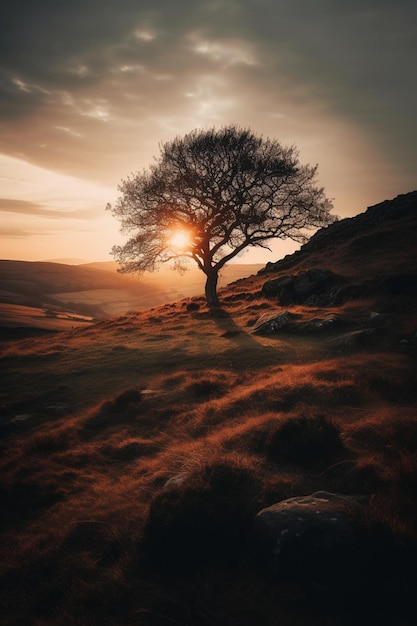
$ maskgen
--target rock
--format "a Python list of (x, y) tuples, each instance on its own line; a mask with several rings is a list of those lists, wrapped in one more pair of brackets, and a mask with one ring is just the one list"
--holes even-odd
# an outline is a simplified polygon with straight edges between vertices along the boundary
[(287, 327), (296, 316), (286, 311), (277, 314), (265, 314), (261, 316), (255, 324), (253, 332), (259, 334), (267, 334), (277, 332), (277, 331)]
[(356, 538), (356, 524), (364, 515), (367, 498), (363, 496), (343, 495), (320, 491), (307, 496), (294, 497), (277, 503), (262, 510), (255, 516), (255, 535), (270, 565), (277, 564), (281, 558), (304, 563), (310, 558), (312, 563), (319, 558), (320, 552), (353, 545)]
[(369, 318), (369, 325), (374, 328), (388, 326), (391, 320), (390, 316), (389, 315), (377, 312), (371, 312)]
[(286, 275), (281, 277), (267, 281), (262, 287), (261, 291), (264, 296), (269, 297), (276, 297), (280, 296), (282, 292), (289, 289), (292, 284), (293, 280), (293, 276)]
[(372, 285), (368, 282), (357, 284), (350, 284), (342, 286), (338, 286), (318, 294), (313, 294), (306, 299), (303, 304), (310, 306), (330, 307), (339, 306), (348, 301), (350, 301), (368, 297), (373, 294)]
[(281, 305), (285, 306), (289, 304), (298, 304), (305, 303), (309, 298), (316, 297), (335, 285), (339, 281), (339, 277), (331, 271), (326, 269), (313, 268), (295, 275), (287, 275), (268, 281), (263, 285), (262, 290), (263, 295), (267, 297), (277, 297)]
[(176, 485), (182, 484), (186, 481), (190, 474), (189, 472), (184, 472), (179, 474), (178, 474), (168, 479), (164, 484), (164, 488), (167, 488)]
[(339, 316), (334, 314), (330, 314), (323, 317), (315, 318), (303, 323), (298, 324), (298, 329), (303, 332), (318, 332), (328, 330), (336, 325), (340, 320)]
[(366, 328), (348, 332), (326, 339), (326, 344), (333, 347), (338, 348), (350, 349), (354, 347), (367, 346), (372, 345), (377, 337), (379, 328)]
[(257, 334), (270, 334), (284, 329), (291, 330), (291, 332), (303, 334), (312, 332), (316, 333), (328, 330), (340, 324), (340, 316), (333, 314), (326, 315), (322, 317), (317, 317), (305, 322), (296, 320), (301, 316), (288, 311), (284, 311), (278, 314), (266, 313), (258, 318), (258, 320), (253, 324), (254, 328), (253, 332)]
[(335, 274), (329, 270), (325, 269), (312, 269), (294, 276), (294, 293), (299, 300), (303, 300), (312, 293), (322, 289), (323, 286), (327, 286), (331, 280), (335, 278)]

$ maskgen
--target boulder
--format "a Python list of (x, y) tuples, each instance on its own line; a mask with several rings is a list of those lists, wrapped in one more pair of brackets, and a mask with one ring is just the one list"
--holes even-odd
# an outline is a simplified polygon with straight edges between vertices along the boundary
[(283, 293), (291, 289), (293, 281), (293, 276), (286, 275), (281, 277), (267, 281), (262, 287), (261, 291), (264, 296), (269, 297), (279, 297)]
[(302, 272), (294, 277), (293, 286), (295, 295), (299, 301), (304, 301), (306, 297), (311, 295), (313, 293), (322, 291), (323, 287), (327, 287), (332, 280), (337, 276), (329, 270), (325, 269), (312, 269), (307, 271)]
[(261, 510), (255, 517), (255, 535), (270, 565), (278, 565), (280, 559), (305, 566), (312, 565), (322, 553), (335, 549), (346, 548), (355, 544), (357, 522), (364, 517), (367, 498), (363, 496), (346, 495), (320, 491), (311, 495), (294, 497), (277, 503)]
[(289, 325), (296, 316), (292, 314), (287, 311), (284, 311), (278, 314), (265, 314), (260, 317), (255, 324), (253, 332), (257, 334), (265, 334), (274, 333), (285, 328), (289, 326)]
[(335, 285), (339, 281), (339, 277), (328, 269), (313, 268), (295, 275), (287, 275), (268, 281), (263, 285), (262, 290), (263, 295), (267, 297), (277, 297), (281, 305), (285, 306), (291, 304), (300, 304), (305, 302), (309, 299), (316, 297)]

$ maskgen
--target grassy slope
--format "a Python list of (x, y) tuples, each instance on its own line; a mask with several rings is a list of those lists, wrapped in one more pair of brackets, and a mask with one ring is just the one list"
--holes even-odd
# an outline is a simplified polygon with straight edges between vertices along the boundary
[[(5, 624), (71, 625), (198, 624), (205, 626), (326, 624), (330, 626), (368, 623), (415, 624), (414, 601), (416, 587), (408, 559), (414, 560), (417, 535), (415, 489), (417, 472), (416, 353), (399, 342), (415, 333), (415, 294), (404, 293), (392, 299), (381, 293), (323, 311), (297, 305), (289, 308), (301, 321), (331, 313), (340, 317), (342, 330), (369, 318), (371, 310), (388, 314), (395, 321), (374, 345), (334, 349), (325, 341), (335, 330), (306, 335), (290, 332), (261, 337), (252, 333), (254, 322), (265, 312), (282, 311), (277, 302), (263, 298), (260, 291), (265, 280), (279, 275), (279, 271), (238, 282), (222, 292), (222, 310), (208, 311), (200, 299), (182, 301), (48, 337), (2, 344), (2, 459), (1, 463), (3, 620)], [(250, 534), (238, 535), (246, 518), (236, 521), (239, 510), (250, 518), (259, 509), (287, 497), (320, 489), (370, 495), (369, 529), (365, 529), (364, 554), (332, 563), (330, 577), (321, 582), (293, 571), (273, 578), (258, 566), (250, 550)], [(319, 458), (281, 454), (275, 443), (282, 424), (302, 416), (313, 419), (319, 414), (338, 428), (343, 445), (339, 451), (325, 446)], [(210, 525), (201, 527), (200, 560), (192, 561), (193, 545), (181, 525), (199, 501)], [(236, 554), (228, 543), (212, 562), (201, 549), (214, 527), (221, 546), (224, 518), (242, 542)], [(368, 279), (384, 272), (397, 272), (409, 257), (406, 245), (398, 245), (388, 264), (386, 257), (368, 249), (375, 267), (368, 266)], [(310, 257), (311, 265), (348, 269), (352, 246), (345, 241), (336, 255)], [(149, 505), (162, 507), (169, 533), (149, 523)], [(185, 485), (163, 490), (166, 480), (183, 473), (190, 475)], [(309, 267), (304, 256), (291, 272)], [(359, 280), (362, 273), (352, 268), (353, 280)], [(306, 432), (300, 431), (299, 438), (309, 445)], [(398, 239), (403, 228), (396, 222)]]

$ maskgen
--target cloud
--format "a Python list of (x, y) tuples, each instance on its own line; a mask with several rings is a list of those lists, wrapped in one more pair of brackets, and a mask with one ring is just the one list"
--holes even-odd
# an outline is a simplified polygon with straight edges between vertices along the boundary
[(33, 217), (37, 217), (66, 220), (70, 219), (87, 220), (97, 216), (97, 211), (92, 209), (88, 210), (84, 209), (76, 210), (54, 210), (33, 202), (22, 200), (0, 198), (0, 212), (28, 215)]
[(190, 48), (191, 52), (206, 58), (215, 63), (219, 63), (226, 67), (240, 64), (247, 65), (252, 65), (256, 64), (255, 55), (249, 44), (241, 40), (228, 40), (218, 41), (207, 38), (197, 33), (193, 33), (188, 36), (190, 43)]
[(84, 136), (80, 133), (69, 128), (62, 126), (54, 126), (55, 130), (61, 131), (73, 137), (82, 137)]
[[(7, 239), (16, 239), (27, 238), (36, 236), (40, 233), (34, 232), (33, 229), (28, 229), (16, 227), (0, 227), (0, 237)], [(47, 233), (41, 231), (43, 235)]]
[[(0, 150), (9, 155), (63, 173), (116, 186), (121, 178), (148, 165), (158, 153), (158, 144), (197, 127), (234, 123), (251, 126), (254, 131), (277, 138), (284, 143), (296, 143), (311, 162), (334, 162), (351, 184), (358, 171), (357, 154), (363, 170), (370, 166), (365, 159), (374, 159), (373, 185), (386, 164), (410, 186), (417, 172), (417, 95), (414, 77), (417, 48), (415, 29), (417, 7), (414, 0), (393, 1), (353, 0), (348, 3), (335, 3), (328, 0), (187, 0), (140, 0), (75, 0), (64, 4), (52, 0), (22, 1), (6, 5), (0, 27), (0, 47), (3, 59), (0, 69)], [(329, 173), (325, 183), (333, 184), (333, 166), (326, 166)]]

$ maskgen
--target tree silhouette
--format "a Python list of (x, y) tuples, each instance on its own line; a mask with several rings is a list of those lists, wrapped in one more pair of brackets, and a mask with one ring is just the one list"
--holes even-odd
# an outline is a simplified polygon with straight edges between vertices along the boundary
[(163, 263), (174, 261), (175, 269), (184, 270), (188, 259), (192, 259), (206, 276), (205, 294), (209, 307), (218, 304), (217, 288), (218, 274), (225, 264), (249, 246), (268, 248), (268, 242), (275, 238), (291, 239), (301, 243), (307, 241), (306, 230), (327, 225), (336, 219), (330, 214), (332, 203), (324, 196), (324, 190), (316, 185), (317, 166), (300, 165), (295, 147), (282, 147), (277, 141), (255, 136), (250, 129), (242, 129), (232, 125), (220, 129), (196, 130), (163, 145), (159, 159), (142, 173), (132, 174), (119, 185), (121, 195), (114, 206), (107, 207), (121, 223), (121, 232), (133, 234), (124, 245), (112, 247), (113, 256), (121, 265), (120, 271), (137, 273), (154, 270)]

